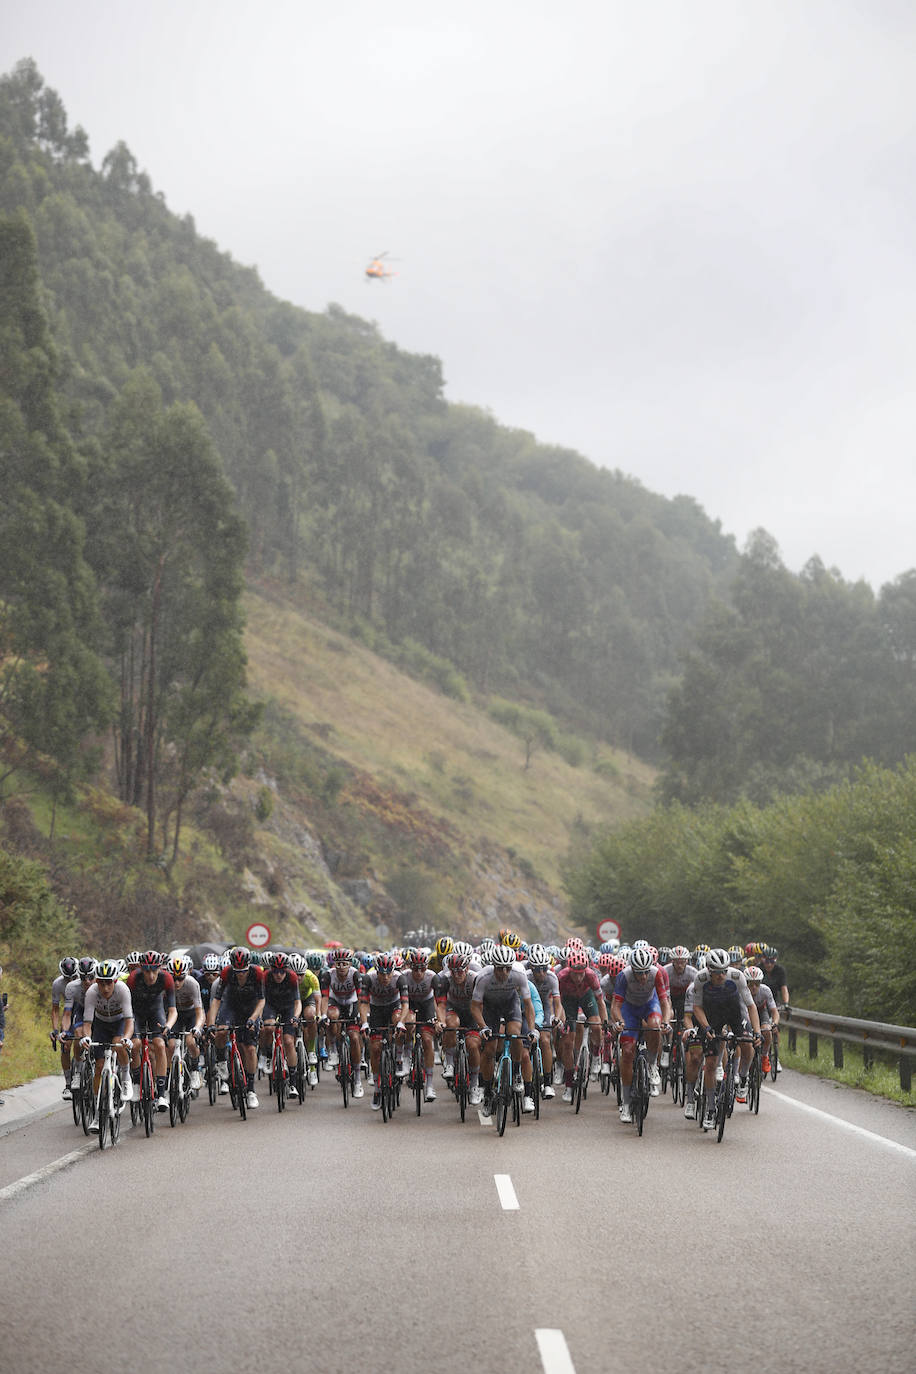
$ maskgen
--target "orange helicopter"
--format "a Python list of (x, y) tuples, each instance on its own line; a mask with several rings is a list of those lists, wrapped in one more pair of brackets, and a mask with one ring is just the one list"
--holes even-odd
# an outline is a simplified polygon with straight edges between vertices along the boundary
[(386, 280), (398, 274), (388, 267), (383, 260), (389, 256), (387, 251), (375, 256), (369, 263), (365, 270), (365, 275), (368, 280)]

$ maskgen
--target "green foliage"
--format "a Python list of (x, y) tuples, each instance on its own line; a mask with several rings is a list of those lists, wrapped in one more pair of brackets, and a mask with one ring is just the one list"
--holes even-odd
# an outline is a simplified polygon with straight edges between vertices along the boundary
[(0, 962), (5, 969), (18, 974), (35, 988), (48, 985), (56, 973), (61, 952), (75, 948), (77, 931), (75, 921), (54, 895), (40, 864), (0, 848)]
[(262, 824), (266, 822), (270, 817), (273, 811), (274, 800), (272, 790), (266, 786), (262, 786), (258, 792), (255, 807), (255, 815), (258, 821)]
[(812, 996), (837, 1013), (903, 1024), (916, 1024), (916, 760), (911, 759), (895, 771), (867, 764), (851, 781), (818, 794), (784, 797), (761, 809), (744, 800), (729, 807), (706, 806), (693, 810), (674, 803), (598, 841), (584, 859), (577, 856), (568, 864), (567, 879), (575, 919), (589, 928), (608, 915), (619, 920), (626, 938), (646, 937), (659, 944), (763, 940), (776, 945), (787, 968), (791, 996)]

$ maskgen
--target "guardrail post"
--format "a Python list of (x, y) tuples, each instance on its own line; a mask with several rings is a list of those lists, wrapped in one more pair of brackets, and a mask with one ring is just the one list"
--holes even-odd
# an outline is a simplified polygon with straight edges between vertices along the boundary
[(796, 1028), (790, 1024), (788, 1031), (789, 1047), (790, 1052), (795, 1053), (797, 1046), (797, 1039)]
[(843, 1042), (838, 1039), (834, 1039), (833, 1044), (833, 1050), (834, 1066), (838, 1068), (844, 1067), (844, 1049)]
[(899, 1059), (899, 1072), (901, 1088), (904, 1092), (910, 1092), (912, 1088), (911, 1061), (907, 1055), (901, 1055)]
[(873, 1055), (871, 1050), (867, 1043), (863, 1043), (863, 1067), (865, 1071), (870, 1070), (873, 1066)]
[(818, 1036), (812, 1032), (809, 1032), (809, 1042), (808, 1055), (809, 1059), (816, 1059), (818, 1052)]

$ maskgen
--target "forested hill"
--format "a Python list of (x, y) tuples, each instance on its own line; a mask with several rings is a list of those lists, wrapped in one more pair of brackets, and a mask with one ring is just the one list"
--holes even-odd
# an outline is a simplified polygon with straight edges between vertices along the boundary
[[(175, 216), (122, 142), (92, 167), (85, 131), (69, 129), (64, 105), (28, 60), (0, 82), (0, 214), (24, 215), (35, 236), (41, 300), (53, 340), (53, 385), (60, 416), (85, 476), (109, 471), (126, 444), (127, 416), (195, 404), (247, 528), (249, 573), (278, 575), (383, 652), (390, 646), (416, 645), (477, 688), (521, 696), (648, 758), (655, 756), (665, 699), (686, 641), (701, 619), (714, 590), (724, 588), (738, 561), (733, 543), (688, 495), (664, 500), (622, 473), (600, 470), (574, 451), (544, 445), (473, 407), (445, 402), (440, 360), (401, 351), (372, 324), (333, 305), (319, 315), (272, 297), (256, 274), (197, 232), (192, 218)], [(179, 465), (175, 466), (175, 500), (182, 501)]]

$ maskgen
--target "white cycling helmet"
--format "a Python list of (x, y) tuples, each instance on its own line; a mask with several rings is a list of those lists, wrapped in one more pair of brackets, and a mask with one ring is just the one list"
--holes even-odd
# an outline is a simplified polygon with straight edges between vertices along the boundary
[(516, 960), (515, 955), (515, 951), (507, 946), (497, 945), (490, 952), (490, 962), (494, 967), (515, 965)]
[(709, 951), (706, 957), (706, 965), (709, 970), (714, 971), (727, 971), (730, 967), (730, 958), (727, 950), (723, 948), (717, 948)]
[(640, 946), (633, 949), (630, 958), (630, 967), (636, 972), (648, 972), (653, 966), (653, 958), (649, 948)]

